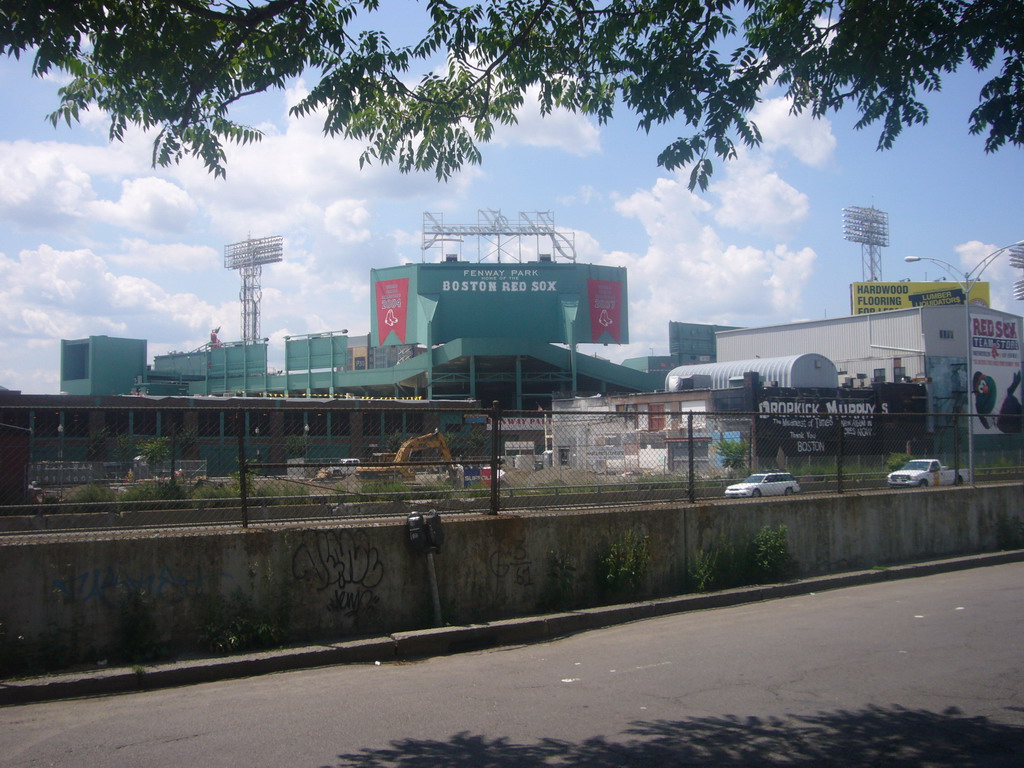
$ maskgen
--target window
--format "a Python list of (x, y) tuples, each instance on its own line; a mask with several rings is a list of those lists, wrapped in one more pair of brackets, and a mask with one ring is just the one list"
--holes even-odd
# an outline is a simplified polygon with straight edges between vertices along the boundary
[(377, 436), (381, 435), (381, 416), (379, 411), (368, 410), (363, 413), (362, 422), (362, 434), (365, 436)]
[(248, 413), (249, 425), (249, 434), (252, 435), (260, 434), (265, 436), (270, 434), (270, 416), (269, 412), (252, 411)]
[(221, 431), (221, 412), (213, 410), (201, 410), (199, 413), (198, 426), (199, 436), (216, 438), (220, 437)]
[(348, 436), (351, 430), (350, 423), (350, 413), (346, 411), (341, 411), (335, 410), (331, 412), (331, 436)]
[(954, 334), (952, 330), (948, 330), (940, 329), (939, 334), (939, 339), (954, 339)]
[(660, 431), (665, 429), (664, 404), (650, 404), (649, 407), (650, 414), (648, 422), (648, 431)]
[(384, 434), (388, 435), (405, 432), (404, 427), (403, 413), (399, 412), (386, 412), (384, 415)]
[(305, 434), (304, 425), (305, 427), (304, 412), (295, 410), (284, 411), (283, 426), (285, 436), (301, 436)]
[(170, 410), (168, 411), (161, 411), (160, 418), (160, 433), (165, 436), (181, 434), (185, 429), (185, 412), (181, 410)]
[(422, 434), (426, 431), (424, 419), (424, 414), (421, 412), (406, 412), (406, 422), (407, 430), (412, 434)]
[(0, 411), (0, 423), (10, 425), (23, 430), (29, 430), (29, 420), (30, 412), (27, 410), (10, 410)]
[(129, 434), (129, 412), (118, 409), (113, 409), (104, 411), (104, 424), (108, 434), (117, 437), (124, 436)]
[(327, 435), (327, 413), (323, 411), (306, 412), (306, 422), (309, 427), (309, 435), (318, 436), (322, 437)]
[(89, 433), (89, 412), (78, 410), (70, 410), (64, 412), (64, 422), (65, 436), (71, 438), (81, 438), (88, 437)]
[(149, 409), (147, 410), (137, 410), (132, 412), (132, 431), (134, 435), (151, 436), (156, 435), (156, 411)]

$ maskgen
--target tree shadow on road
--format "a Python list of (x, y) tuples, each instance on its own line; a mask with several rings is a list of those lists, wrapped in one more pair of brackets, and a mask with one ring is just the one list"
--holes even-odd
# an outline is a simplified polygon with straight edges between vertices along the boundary
[(802, 766), (864, 766), (952, 768), (1020, 768), (1024, 763), (1024, 727), (993, 722), (983, 717), (966, 717), (954, 706), (940, 713), (896, 707), (871, 707), (858, 711), (838, 711), (778, 718), (744, 717), (731, 715), (671, 721), (636, 721), (617, 738), (595, 736), (579, 743), (545, 738), (526, 744), (463, 732), (444, 740), (405, 739), (393, 741), (387, 749), (363, 749), (359, 753), (338, 755), (337, 768), (499, 768), (537, 765), (612, 766)]

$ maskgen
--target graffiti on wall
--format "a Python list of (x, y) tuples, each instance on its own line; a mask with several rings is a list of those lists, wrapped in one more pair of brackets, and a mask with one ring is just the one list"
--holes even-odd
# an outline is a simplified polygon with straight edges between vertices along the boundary
[(109, 565), (105, 568), (94, 568), (70, 577), (55, 579), (52, 584), (54, 591), (69, 602), (89, 602), (98, 601), (108, 605), (115, 603), (124, 592), (146, 594), (158, 599), (176, 603), (196, 597), (208, 586), (215, 588), (218, 582), (225, 574), (205, 573), (200, 565), (192, 569), (178, 569), (165, 565), (149, 573), (133, 574), (118, 571)]
[(489, 569), (499, 582), (506, 578), (511, 573), (515, 584), (521, 586), (532, 586), (533, 582), (530, 569), (531, 563), (525, 548), (525, 541), (520, 541), (509, 551), (498, 550), (492, 553), (488, 559)]
[(310, 531), (303, 534), (302, 541), (293, 553), (292, 572), (294, 577), (320, 592), (331, 591), (327, 607), (333, 613), (349, 618), (357, 618), (376, 610), (381, 598), (374, 592), (383, 580), (385, 569), (378, 550), (369, 544), (364, 533), (341, 531), (336, 532)]

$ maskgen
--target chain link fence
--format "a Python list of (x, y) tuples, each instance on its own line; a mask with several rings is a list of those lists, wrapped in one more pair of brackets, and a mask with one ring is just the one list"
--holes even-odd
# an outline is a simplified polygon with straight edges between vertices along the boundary
[(451, 407), (442, 410), (362, 407), (264, 409), (254, 406), (199, 411), (169, 408), (151, 413), (128, 413), (122, 409), (43, 412), (5, 407), (0, 415), (0, 529), (8, 531), (70, 530), (98, 527), (229, 525), (408, 514), (410, 507), (429, 506), (446, 512), (499, 513), (505, 510), (664, 502), (696, 502), (725, 497), (727, 487), (744, 482), (751, 495), (836, 493), (887, 488), (887, 474), (911, 459), (931, 459), (946, 468), (917, 479), (927, 485), (1021, 479), (1024, 474), (1024, 446), (1018, 415), (995, 426), (985, 418), (946, 414), (889, 414), (851, 407), (848, 412), (791, 409), (778, 412), (616, 411), (504, 412), (497, 408)]

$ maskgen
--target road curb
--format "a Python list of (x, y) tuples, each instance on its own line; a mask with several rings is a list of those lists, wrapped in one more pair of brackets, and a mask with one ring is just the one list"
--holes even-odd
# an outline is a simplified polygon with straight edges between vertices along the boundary
[(331, 665), (408, 660), (555, 639), (580, 632), (649, 618), (822, 592), (841, 588), (1024, 561), (1024, 549), (822, 576), (784, 583), (665, 598), (470, 625), (425, 629), (342, 642), (209, 659), (184, 660), (135, 668), (118, 668), (52, 675), (0, 683), (0, 706), (125, 693)]

